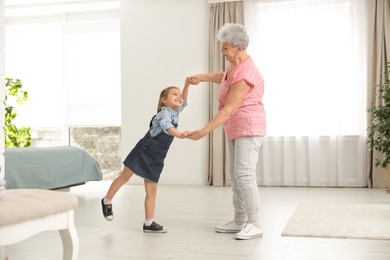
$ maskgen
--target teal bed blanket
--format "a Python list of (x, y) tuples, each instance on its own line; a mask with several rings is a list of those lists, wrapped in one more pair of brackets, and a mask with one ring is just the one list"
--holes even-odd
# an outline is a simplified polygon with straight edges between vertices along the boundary
[(56, 147), (40, 147), (18, 148), (6, 148), (4, 153), (5, 165), (4, 174), (5, 172), (6, 189), (56, 189), (78, 185), (82, 184), (88, 181), (99, 181), (103, 178), (98, 164), (94, 158), (86, 152), (80, 148), (68, 146), (58, 146)]

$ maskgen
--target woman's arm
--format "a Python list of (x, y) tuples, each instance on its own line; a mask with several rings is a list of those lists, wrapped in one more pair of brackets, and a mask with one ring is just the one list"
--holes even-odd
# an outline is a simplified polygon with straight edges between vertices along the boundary
[(224, 123), (231, 115), (235, 113), (241, 104), (251, 87), (243, 80), (236, 83), (231, 87), (224, 106), (214, 117), (208, 124), (201, 129), (193, 132), (188, 138), (194, 140), (198, 140), (206, 135), (214, 129)]
[(220, 84), (221, 83), (223, 78), (224, 72), (218, 72), (214, 73), (204, 74), (199, 74), (188, 77), (189, 81), (190, 84), (197, 85), (201, 82), (212, 82), (218, 84)]

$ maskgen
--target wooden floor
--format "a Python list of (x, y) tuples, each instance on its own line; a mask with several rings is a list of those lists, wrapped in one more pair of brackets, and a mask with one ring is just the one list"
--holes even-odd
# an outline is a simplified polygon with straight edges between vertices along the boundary
[[(167, 234), (146, 234), (141, 231), (144, 217), (143, 204), (144, 194), (143, 185), (124, 185), (115, 198), (113, 206), (115, 217), (114, 221), (109, 222), (104, 219), (101, 212), (100, 200), (104, 195), (111, 182), (89, 182), (87, 185), (71, 188), (70, 192), (78, 196), (80, 205), (75, 213), (75, 220), (80, 242), (79, 260), (119, 260), (123, 259), (152, 260), (160, 259), (185, 260), (197, 259), (201, 260), (260, 259), (267, 260), (290, 259), (309, 260), (313, 259), (390, 260), (390, 241), (378, 240), (281, 237), (281, 233), (286, 223), (298, 205), (303, 202), (330, 202), (390, 204), (390, 195), (381, 189), (351, 188), (308, 188), (286, 187), (259, 187), (262, 204), (262, 220), (264, 232), (264, 237), (246, 241), (234, 240), (234, 234), (221, 234), (214, 232), (214, 225), (222, 224), (232, 219), (231, 191), (230, 187), (186, 186), (159, 185), (156, 217), (156, 221), (169, 229)], [(39, 234), (18, 244), (12, 245), (5, 248), (9, 260), (35, 260), (62, 259), (62, 248), (60, 236), (56, 231)]]

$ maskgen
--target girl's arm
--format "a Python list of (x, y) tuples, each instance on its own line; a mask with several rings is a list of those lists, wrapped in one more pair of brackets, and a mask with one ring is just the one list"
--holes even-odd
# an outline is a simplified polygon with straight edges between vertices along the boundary
[(183, 133), (176, 129), (177, 128), (172, 127), (172, 128), (167, 129), (167, 132), (171, 135), (178, 138), (183, 139), (188, 138), (189, 134), (191, 134), (191, 132), (187, 131), (183, 132)]
[(182, 96), (183, 100), (186, 100), (187, 102), (188, 94), (188, 90), (190, 83), (188, 79), (189, 78), (186, 78), (184, 86), (182, 92)]
[(190, 84), (197, 85), (201, 82), (210, 82), (214, 83), (219, 84), (221, 83), (223, 78), (224, 72), (218, 72), (214, 73), (204, 74), (199, 74), (188, 77), (189, 81)]

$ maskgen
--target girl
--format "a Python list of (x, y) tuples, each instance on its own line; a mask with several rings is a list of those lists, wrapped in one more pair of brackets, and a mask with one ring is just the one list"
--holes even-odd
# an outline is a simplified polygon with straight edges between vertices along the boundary
[(104, 217), (110, 222), (114, 217), (112, 207), (112, 201), (114, 196), (121, 186), (127, 182), (135, 174), (143, 178), (146, 192), (145, 203), (145, 220), (143, 227), (143, 232), (151, 232), (162, 233), (168, 230), (155, 222), (154, 218), (156, 199), (157, 185), (164, 165), (164, 161), (171, 143), (174, 137), (183, 139), (188, 138), (189, 132), (181, 132), (176, 129), (178, 125), (179, 114), (187, 105), (187, 100), (189, 83), (186, 79), (182, 94), (179, 88), (173, 86), (168, 87), (161, 91), (156, 115), (152, 118), (149, 131), (146, 134), (136, 145), (128, 155), (124, 161), (124, 168), (120, 175), (113, 181), (106, 195), (101, 201), (102, 209)]

